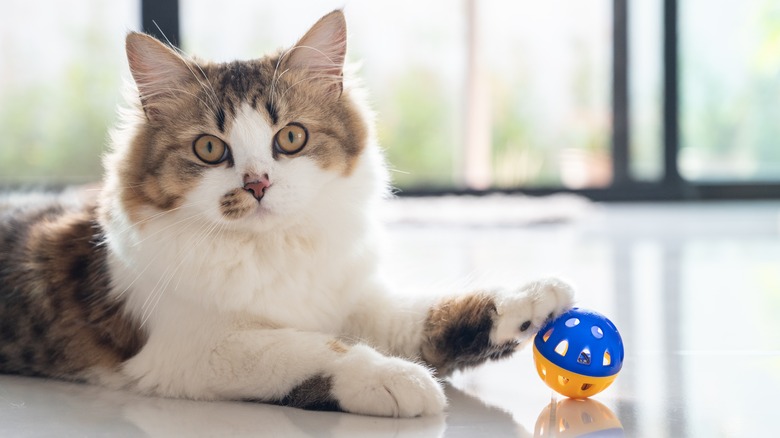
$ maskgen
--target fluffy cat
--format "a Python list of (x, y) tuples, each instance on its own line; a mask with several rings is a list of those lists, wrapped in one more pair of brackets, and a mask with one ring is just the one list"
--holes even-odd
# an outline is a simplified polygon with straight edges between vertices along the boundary
[(453, 297), (402, 300), (391, 295), (377, 275), (376, 235), (376, 205), (389, 192), (383, 157), (375, 141), (371, 118), (359, 89), (343, 78), (347, 30), (342, 12), (334, 11), (317, 22), (293, 48), (252, 61), (213, 63), (185, 58), (148, 35), (130, 32), (125, 45), (135, 86), (105, 161), (104, 185), (96, 202), (70, 201), (61, 196), (24, 201), (0, 200), (0, 368), (2, 372), (78, 380), (160, 396), (210, 400), (255, 400), (297, 407), (401, 417), (435, 414), (445, 409), (446, 400), (439, 380), (453, 371), (510, 355), (548, 319), (573, 305), (570, 286), (550, 278), (513, 290), (486, 290)]

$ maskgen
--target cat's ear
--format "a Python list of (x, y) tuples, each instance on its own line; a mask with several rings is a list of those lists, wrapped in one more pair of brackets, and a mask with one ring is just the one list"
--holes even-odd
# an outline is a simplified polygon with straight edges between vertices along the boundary
[(175, 90), (181, 89), (185, 82), (191, 80), (192, 74), (190, 68), (184, 59), (172, 49), (151, 36), (142, 33), (130, 32), (126, 39), (126, 52), (131, 72), (138, 89), (142, 105), (148, 118), (153, 119), (157, 117), (174, 94)]
[(346, 52), (347, 39), (345, 19), (342, 10), (336, 10), (321, 18), (285, 55), (286, 68), (298, 68), (307, 70), (318, 80), (324, 81), (328, 84), (330, 89), (334, 89), (340, 93), (343, 87), (343, 70)]

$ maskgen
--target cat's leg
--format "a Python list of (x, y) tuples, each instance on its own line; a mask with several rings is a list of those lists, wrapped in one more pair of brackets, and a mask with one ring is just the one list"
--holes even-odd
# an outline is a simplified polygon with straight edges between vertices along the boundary
[(441, 413), (446, 403), (442, 388), (426, 366), (401, 359), (385, 356), (364, 344), (348, 345), (326, 334), (288, 329), (249, 329), (208, 335), (212, 338), (204, 345), (202, 337), (197, 343), (192, 340), (197, 334), (191, 332), (189, 342), (184, 336), (174, 339), (152, 338), (140, 353), (125, 364), (124, 371), (138, 391), (162, 396), (201, 399), (255, 400), (308, 409), (337, 410), (370, 415), (404, 417)]
[(353, 315), (346, 329), (347, 335), (366, 340), (389, 354), (421, 359), (433, 367), (438, 376), (445, 376), (458, 369), (476, 366), (490, 359), (496, 359), (508, 356), (538, 331), (547, 319), (558, 315), (571, 308), (573, 301), (573, 292), (570, 286), (556, 279), (547, 279), (530, 283), (516, 290), (498, 290), (480, 291), (453, 297), (417, 300), (399, 300), (382, 291), (369, 295), (358, 312)]

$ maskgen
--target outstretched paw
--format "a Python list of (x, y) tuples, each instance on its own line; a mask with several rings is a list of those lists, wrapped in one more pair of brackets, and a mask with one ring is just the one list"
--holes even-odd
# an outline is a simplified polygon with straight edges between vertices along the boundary
[(533, 336), (548, 319), (558, 316), (571, 308), (573, 304), (573, 289), (567, 284), (557, 279), (552, 278), (533, 282), (526, 285), (514, 292), (501, 291), (496, 294), (496, 311), (497, 317), (490, 334), (491, 343), (495, 345), (501, 345), (512, 342), (521, 342)]

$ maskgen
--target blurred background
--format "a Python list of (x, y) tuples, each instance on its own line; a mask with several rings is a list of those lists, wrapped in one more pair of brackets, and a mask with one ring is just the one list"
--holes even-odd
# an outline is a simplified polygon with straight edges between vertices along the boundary
[(644, 0), (640, 2), (593, 0), (346, 1), (152, 0), (35, 0), (5, 0), (0, 10), (0, 185), (80, 183), (100, 178), (100, 154), (106, 148), (107, 130), (115, 120), (121, 82), (128, 76), (123, 46), (125, 32), (140, 29), (159, 34), (152, 20), (186, 52), (219, 61), (250, 58), (292, 43), (326, 11), (344, 6), (349, 26), (349, 58), (362, 64), (361, 72), (378, 115), (378, 133), (392, 165), (394, 184), (405, 194), (498, 190), (543, 194), (559, 191), (580, 193), (594, 199), (646, 199), (780, 197), (780, 15), (780, 3), (774, 0)]

